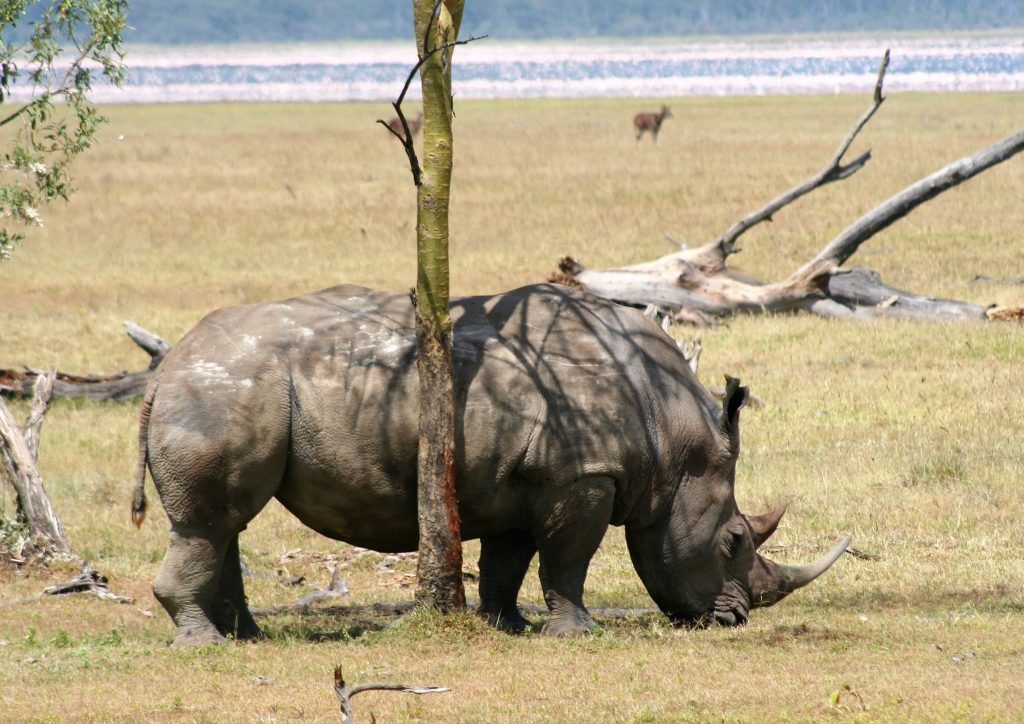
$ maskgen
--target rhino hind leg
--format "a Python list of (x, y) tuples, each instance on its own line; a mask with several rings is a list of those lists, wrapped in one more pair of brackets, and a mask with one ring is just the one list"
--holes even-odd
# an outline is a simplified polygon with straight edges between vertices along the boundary
[(230, 635), (237, 640), (262, 638), (262, 632), (251, 615), (245, 594), (239, 555), (238, 538), (237, 534), (231, 538), (226, 550), (221, 569), (213, 612), (213, 621), (218, 631), (224, 636)]
[(520, 588), (531, 561), (538, 549), (532, 534), (528, 531), (512, 530), (504, 533), (482, 537), (479, 563), (480, 577), (479, 587), (480, 603), (478, 614), (498, 629), (517, 634), (522, 633), (532, 625), (520, 612), (517, 601)]
[(219, 574), (228, 545), (227, 541), (218, 543), (205, 532), (173, 526), (171, 532), (165, 557), (153, 586), (154, 594), (172, 618), (176, 626), (175, 646), (223, 643), (226, 639), (213, 620), (213, 609), (219, 585)]
[[(287, 460), (288, 428), (285, 424), (276, 432), (220, 414), (222, 410), (204, 409), (197, 412), (181, 409), (172, 398), (157, 398), (150, 427), (149, 456), (150, 472), (172, 527), (166, 554), (152, 590), (176, 625), (175, 645), (223, 643), (228, 635), (242, 639), (260, 635), (246, 603), (239, 559), (238, 535), (262, 509), (279, 488)], [(165, 372), (161, 389), (167, 389), (169, 376)]]
[(535, 534), (540, 556), (539, 574), (546, 605), (552, 614), (542, 633), (559, 636), (584, 634), (597, 626), (583, 604), (583, 589), (590, 561), (598, 548), (610, 522), (614, 501), (615, 485), (611, 478), (593, 477), (579, 480), (567, 487), (547, 487), (534, 503)]
[[(163, 563), (153, 585), (153, 592), (170, 615), (177, 629), (173, 645), (223, 643), (228, 635), (242, 639), (257, 637), (260, 633), (247, 604), (239, 554), (239, 534), (264, 506), (275, 488), (269, 475), (245, 475), (232, 472), (220, 478), (213, 476), (194, 485), (212, 492), (205, 497), (173, 495), (176, 489), (157, 484), (171, 523), (171, 533)], [(238, 480), (250, 480), (248, 485), (238, 484)]]

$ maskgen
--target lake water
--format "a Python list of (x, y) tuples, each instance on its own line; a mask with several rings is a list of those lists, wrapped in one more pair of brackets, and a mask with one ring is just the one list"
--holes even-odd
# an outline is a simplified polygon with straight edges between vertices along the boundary
[[(609, 96), (656, 97), (814, 93), (871, 92), (884, 49), (891, 48), (892, 58), (885, 85), (888, 91), (1024, 91), (1024, 32), (1014, 35), (959, 35), (952, 37), (903, 36), (697, 40), (693, 41), (643, 41), (511, 43), (485, 39), (456, 49), (453, 71), (455, 93), (460, 98), (605, 97)], [(127, 58), (131, 79), (122, 90), (95, 87), (99, 102), (306, 101), (393, 101), (415, 59), (410, 42), (280, 46), (241, 46), (198, 48), (132, 49)], [(417, 98), (418, 80), (409, 97)]]

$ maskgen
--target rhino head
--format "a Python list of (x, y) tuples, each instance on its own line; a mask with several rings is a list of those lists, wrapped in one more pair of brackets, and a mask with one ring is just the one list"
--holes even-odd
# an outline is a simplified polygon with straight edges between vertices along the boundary
[(668, 505), (668, 514), (648, 525), (626, 526), (627, 541), (634, 566), (656, 604), (676, 623), (701, 627), (713, 623), (730, 626), (745, 624), (751, 609), (774, 604), (798, 588), (807, 585), (831, 566), (844, 552), (850, 541), (849, 535), (817, 561), (803, 566), (779, 565), (763, 557), (756, 551), (777, 528), (785, 510), (785, 504), (764, 515), (748, 516), (739, 511), (734, 496), (735, 468), (739, 450), (739, 412), (749, 399), (749, 390), (728, 377), (721, 420), (701, 459), (692, 464), (687, 475), (680, 481)]

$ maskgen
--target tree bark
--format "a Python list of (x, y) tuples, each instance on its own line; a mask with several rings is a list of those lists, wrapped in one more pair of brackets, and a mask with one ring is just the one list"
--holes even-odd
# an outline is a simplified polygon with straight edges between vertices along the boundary
[(37, 380), (32, 412), (26, 425), (31, 443), (18, 427), (5, 403), (0, 398), (0, 463), (16, 492), (18, 513), (25, 523), (36, 547), (43, 547), (49, 552), (60, 554), (71, 553), (71, 548), (66, 538), (62, 525), (47, 495), (36, 466), (36, 459), (33, 449), (38, 453), (38, 431), (52, 394), (54, 371)]
[(428, 0), (414, 0), (414, 13), (424, 113), (422, 178), (417, 188), (417, 281), (415, 293), (418, 366), (420, 389), (418, 472), (419, 546), (417, 602), (444, 611), (465, 609), (465, 595), (462, 577), (462, 554), (455, 481), (454, 402), (452, 375), (452, 323), (449, 309), (448, 214), (453, 155), (451, 78), (450, 74), (453, 46), (441, 47), (456, 41), (462, 13), (462, 0), (447, 0), (444, 4)]

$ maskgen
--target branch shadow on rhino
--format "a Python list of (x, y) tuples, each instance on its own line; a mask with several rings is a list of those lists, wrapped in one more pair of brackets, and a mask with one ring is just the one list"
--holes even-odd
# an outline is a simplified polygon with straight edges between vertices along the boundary
[[(542, 293), (462, 298), (453, 301), (456, 396), (457, 448), (466, 449), (466, 406), (470, 388), (487, 370), (487, 379), (482, 381), (489, 401), (498, 413), (534, 427), (538, 422), (537, 413), (545, 415), (543, 432), (553, 438), (552, 445), (573, 450), (580, 459), (599, 453), (612, 439), (639, 435), (652, 458), (660, 444), (650, 424), (637, 429), (623, 429), (624, 420), (614, 415), (615, 407), (591, 391), (599, 376), (614, 378), (599, 390), (628, 398), (627, 408), (650, 417), (680, 382), (692, 386), (692, 380), (680, 377), (658, 360), (679, 355), (673, 340), (659, 328), (628, 335), (622, 332), (630, 327), (622, 319), (635, 311), (594, 299), (609, 314), (596, 314), (592, 308), (572, 302), (573, 291), (547, 286)], [(524, 408), (524, 399), (510, 394), (504, 380), (517, 374), (527, 378), (544, 409)], [(639, 377), (628, 372), (630, 366), (642, 366), (648, 375)], [(492, 343), (500, 345), (503, 355), (487, 350)], [(652, 384), (646, 390), (637, 379)]]
[[(480, 408), (482, 392), (490, 422), (500, 422), (503, 430), (526, 427), (534, 435), (540, 423), (555, 446), (573, 449), (576, 457), (586, 458), (601, 450), (609, 439), (640, 435), (652, 459), (661, 444), (651, 424), (624, 431), (622, 419), (609, 413), (605, 401), (569, 388), (575, 382), (586, 383), (588, 368), (614, 369), (614, 391), (628, 400), (630, 410), (654, 412), (681, 382), (695, 394), (699, 384), (657, 361), (679, 353), (672, 338), (658, 328), (632, 335), (623, 334), (622, 316), (635, 312), (595, 298), (620, 326), (569, 299), (577, 294), (567, 289), (545, 285), (540, 292), (456, 298), (452, 300), (456, 431), (456, 449), (460, 464), (467, 463), (467, 439), (479, 432), (478, 420), (467, 407), (472, 389), (476, 408)], [(397, 418), (407, 413), (410, 402), (406, 375), (391, 374), (381, 408), (367, 409), (366, 413), (377, 417), (378, 437), (389, 460), (409, 458), (408, 441), (393, 434)], [(373, 359), (370, 366), (387, 365), (394, 371), (413, 369), (416, 361), (416, 346), (410, 346), (397, 361)], [(645, 390), (626, 369), (636, 365), (645, 367), (652, 385)], [(401, 315), (383, 316), (389, 327), (400, 328), (407, 322)], [(510, 441), (490, 438), (496, 455)], [(527, 379), (529, 388), (508, 386)], [(574, 368), (582, 374), (574, 375), (561, 368)]]
[[(622, 526), (633, 507), (655, 487), (674, 488), (679, 479), (665, 473), (674, 443), (666, 419), (679, 414), (674, 408), (685, 400), (702, 406), (701, 420), (715, 420), (722, 414), (690, 372), (673, 339), (655, 324), (638, 324), (636, 311), (583, 295), (568, 288), (544, 285), (492, 297), (466, 297), (452, 301), (456, 456), (463, 538), (482, 538), (481, 572), (497, 568), (487, 551), (499, 548), (500, 563), (511, 569), (506, 578), (521, 580), (529, 561), (539, 548), (544, 569), (545, 534), (538, 535), (538, 518), (569, 517), (558, 509), (590, 504), (592, 498), (605, 495), (607, 511), (592, 517), (594, 529), (585, 534), (596, 549), (608, 523)], [(362, 409), (375, 416), (377, 438), (392, 446), (383, 456), (391, 461), (408, 455), (415, 441), (394, 435), (412, 400), (408, 380), (414, 376), (415, 350), (410, 348), (391, 369), (390, 384), (380, 406)], [(527, 625), (510, 602), (519, 583), (499, 581), (505, 603), (498, 605), (481, 585), (484, 615), (505, 619), (515, 631)], [(694, 479), (704, 475), (707, 460), (695, 455), (687, 464)], [(546, 597), (559, 570), (548, 577), (540, 572)], [(581, 626), (595, 625), (580, 603)], [(591, 554), (577, 553), (575, 562), (588, 559)], [(519, 537), (513, 551), (507, 537)], [(576, 575), (580, 588), (585, 571)]]

